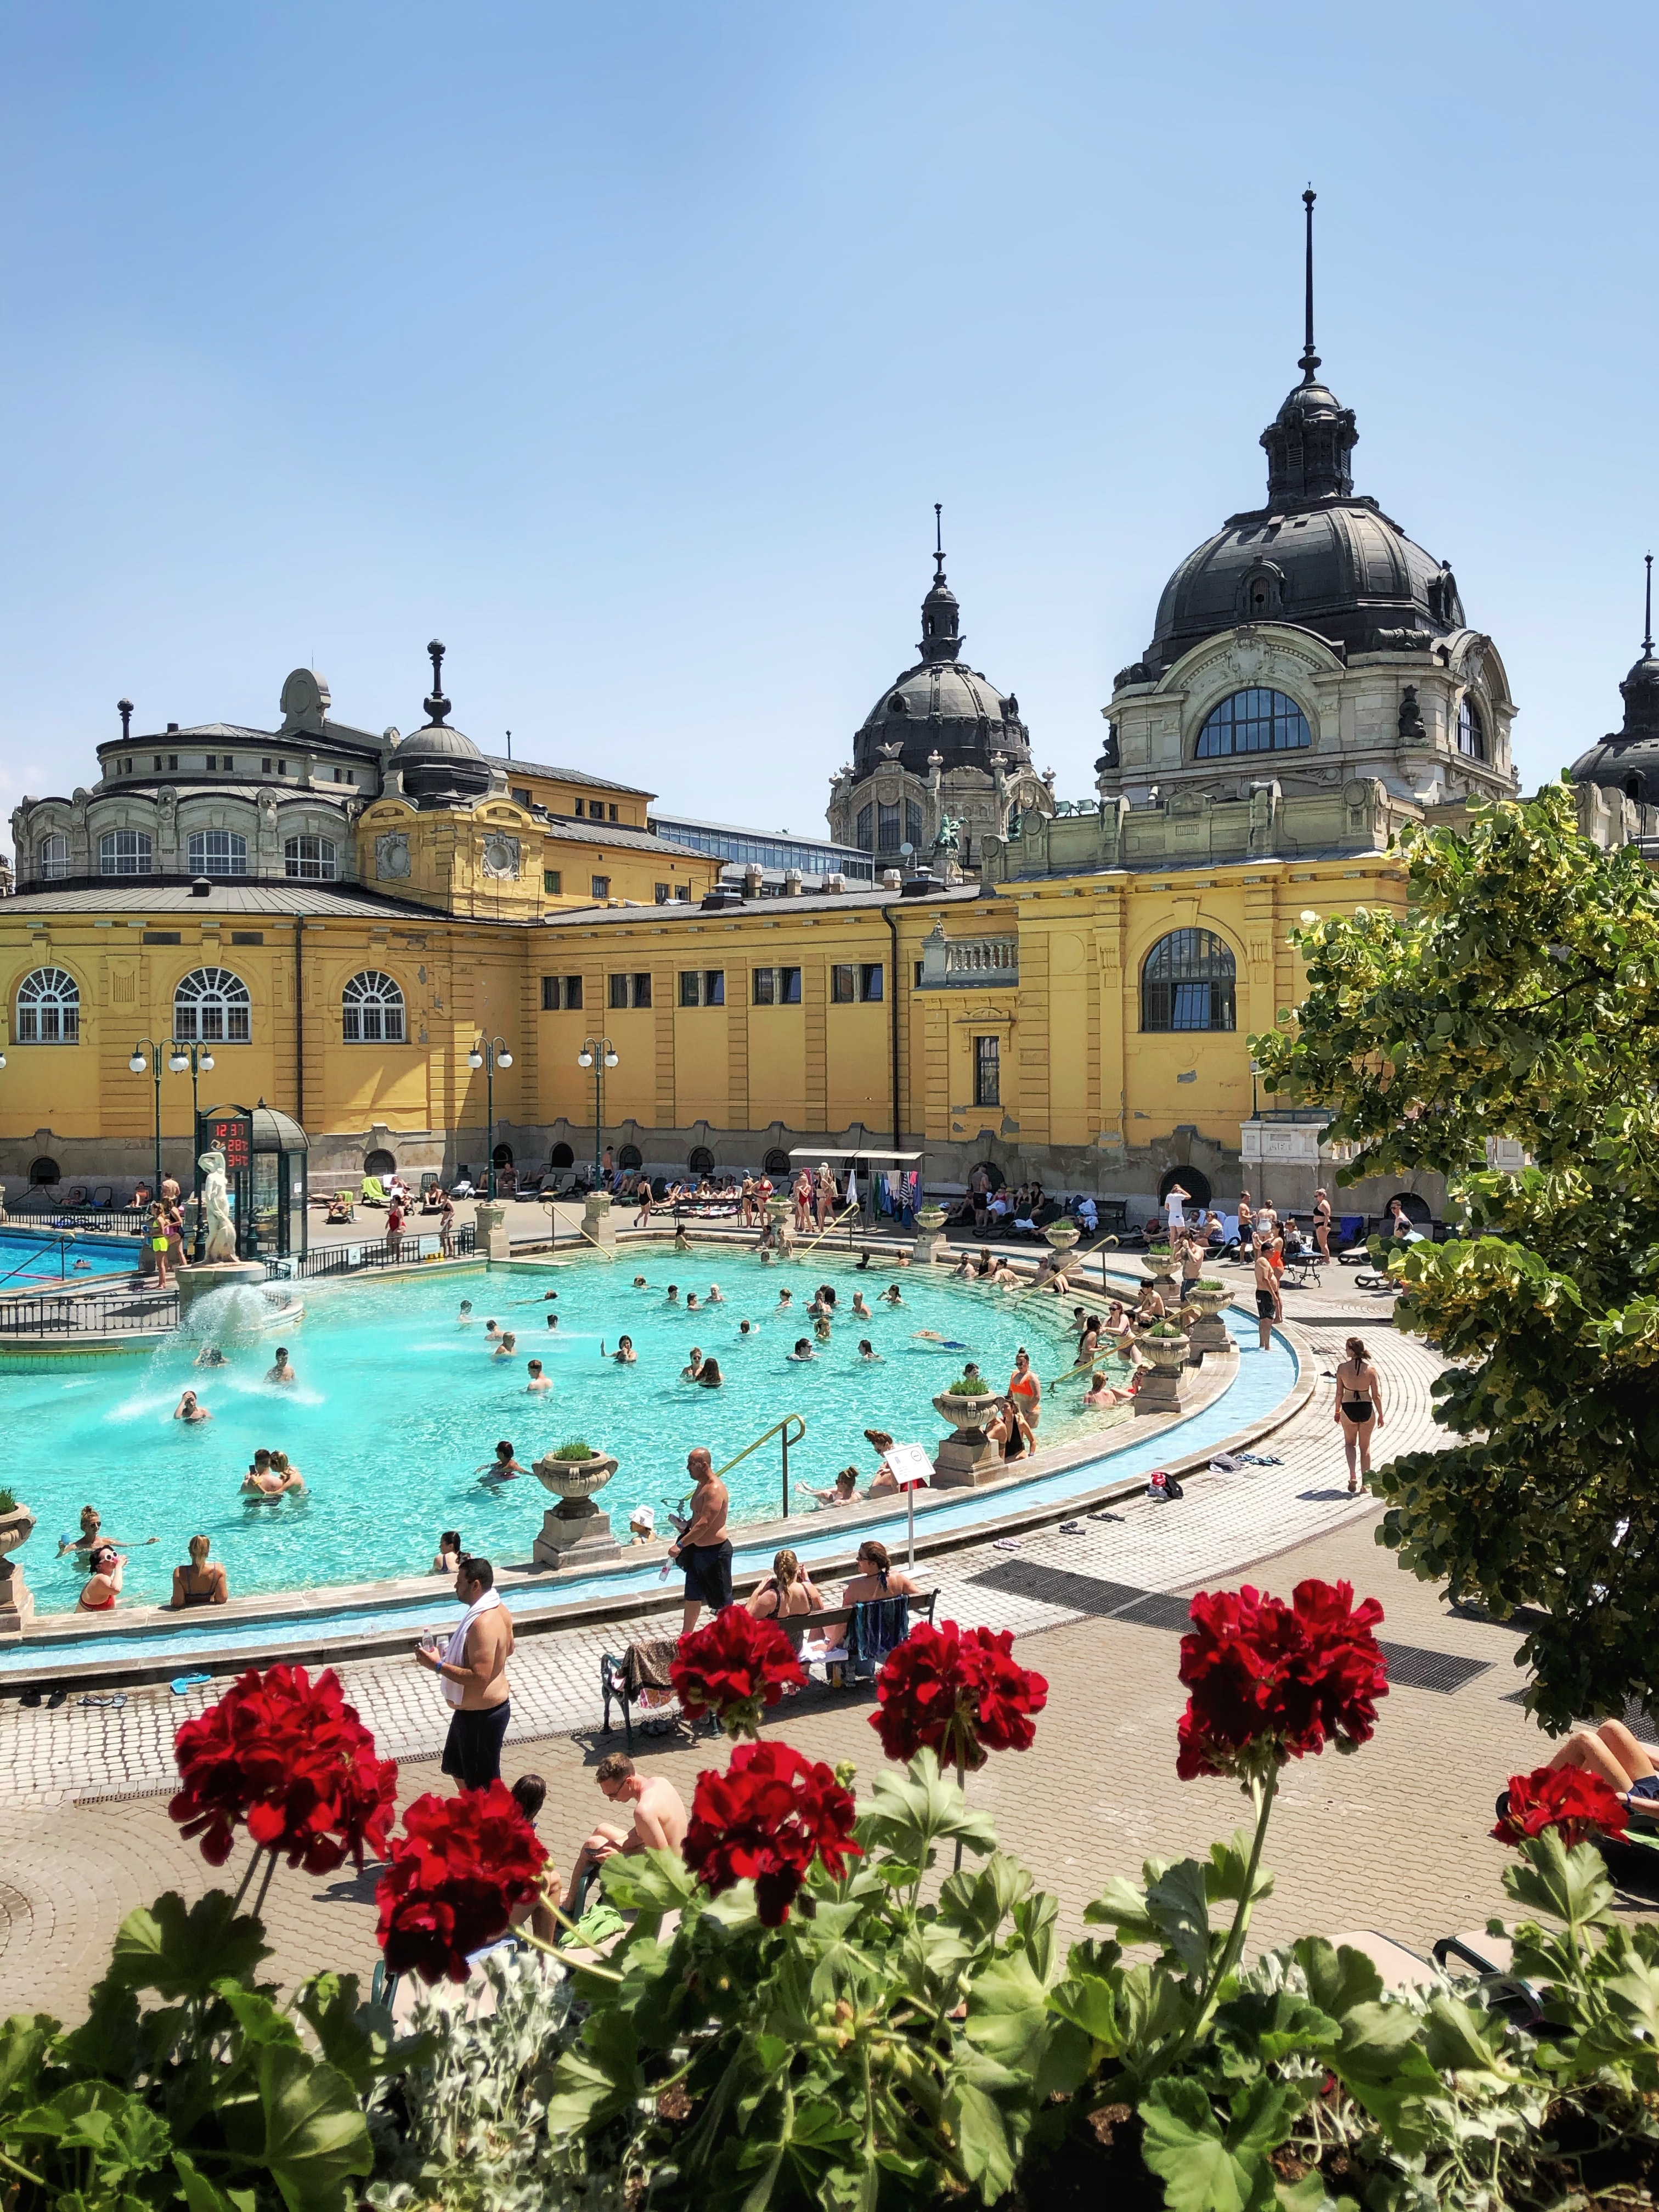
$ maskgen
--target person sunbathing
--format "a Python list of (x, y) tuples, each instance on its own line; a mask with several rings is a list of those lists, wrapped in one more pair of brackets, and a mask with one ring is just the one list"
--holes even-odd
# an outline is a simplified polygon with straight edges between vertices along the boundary
[(1548, 1763), (1551, 1768), (1577, 1767), (1596, 1774), (1613, 1790), (1629, 1810), (1659, 1820), (1659, 1765), (1622, 1721), (1608, 1719), (1592, 1730), (1575, 1730)]

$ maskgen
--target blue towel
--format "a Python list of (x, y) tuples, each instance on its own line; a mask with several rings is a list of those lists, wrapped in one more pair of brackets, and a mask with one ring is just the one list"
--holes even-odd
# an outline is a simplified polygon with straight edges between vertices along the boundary
[(872, 1679), (892, 1650), (908, 1638), (908, 1596), (901, 1595), (858, 1604), (853, 1609), (847, 1626), (846, 1644), (854, 1679)]

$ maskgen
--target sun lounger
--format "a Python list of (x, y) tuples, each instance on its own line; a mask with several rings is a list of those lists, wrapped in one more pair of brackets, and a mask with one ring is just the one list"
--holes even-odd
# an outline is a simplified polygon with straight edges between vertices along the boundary
[(388, 1206), (388, 1200), (379, 1177), (366, 1175), (362, 1178), (360, 1202), (366, 1206), (384, 1209)]

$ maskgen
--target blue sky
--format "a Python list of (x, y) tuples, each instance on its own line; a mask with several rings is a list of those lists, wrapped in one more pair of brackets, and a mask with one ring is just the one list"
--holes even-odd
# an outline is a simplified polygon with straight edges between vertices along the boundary
[(1320, 189), (1318, 340), (1327, 380), (1359, 418), (1355, 481), (1457, 574), (1470, 621), (1496, 639), (1519, 704), (1516, 757), (1530, 787), (1610, 726), (1640, 637), (1641, 557), (1653, 535), (1652, 9), (1441, 7), (763, 6), (755, 0), (220, 5), (11, 1), (0, 12), (1, 513), (0, 803), (87, 781), (124, 692), (143, 728), (217, 718), (272, 726), (283, 675), (313, 662), (346, 720), (417, 725), (430, 635), (445, 638), (455, 721), (485, 746), (639, 781), (684, 811), (817, 833), (831, 774), (873, 699), (912, 658), (937, 498), (972, 664), (1015, 690), (1061, 797), (1088, 795), (1113, 673), (1144, 647), (1167, 572), (1265, 482), (1258, 434), (1297, 376), (1303, 183)]

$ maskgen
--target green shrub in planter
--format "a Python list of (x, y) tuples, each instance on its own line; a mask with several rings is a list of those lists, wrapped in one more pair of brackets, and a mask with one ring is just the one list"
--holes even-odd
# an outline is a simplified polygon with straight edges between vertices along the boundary
[(974, 1397), (994, 1395), (990, 1385), (981, 1374), (975, 1373), (972, 1375), (963, 1375), (951, 1385), (947, 1395)]
[(0, 1488), (0, 1514), (9, 1513), (16, 1510), (17, 1499), (12, 1492), (8, 1488)]
[(569, 1439), (561, 1444), (550, 1456), (559, 1462), (583, 1462), (600, 1455), (585, 1439)]
[(1212, 1291), (1223, 1290), (1225, 1286), (1219, 1279), (1200, 1278), (1197, 1281), (1194, 1287), (1206, 1291)]
[(1166, 1320), (1157, 1323), (1144, 1333), (1148, 1336), (1158, 1339), (1176, 1339), (1185, 1334), (1179, 1325)]

